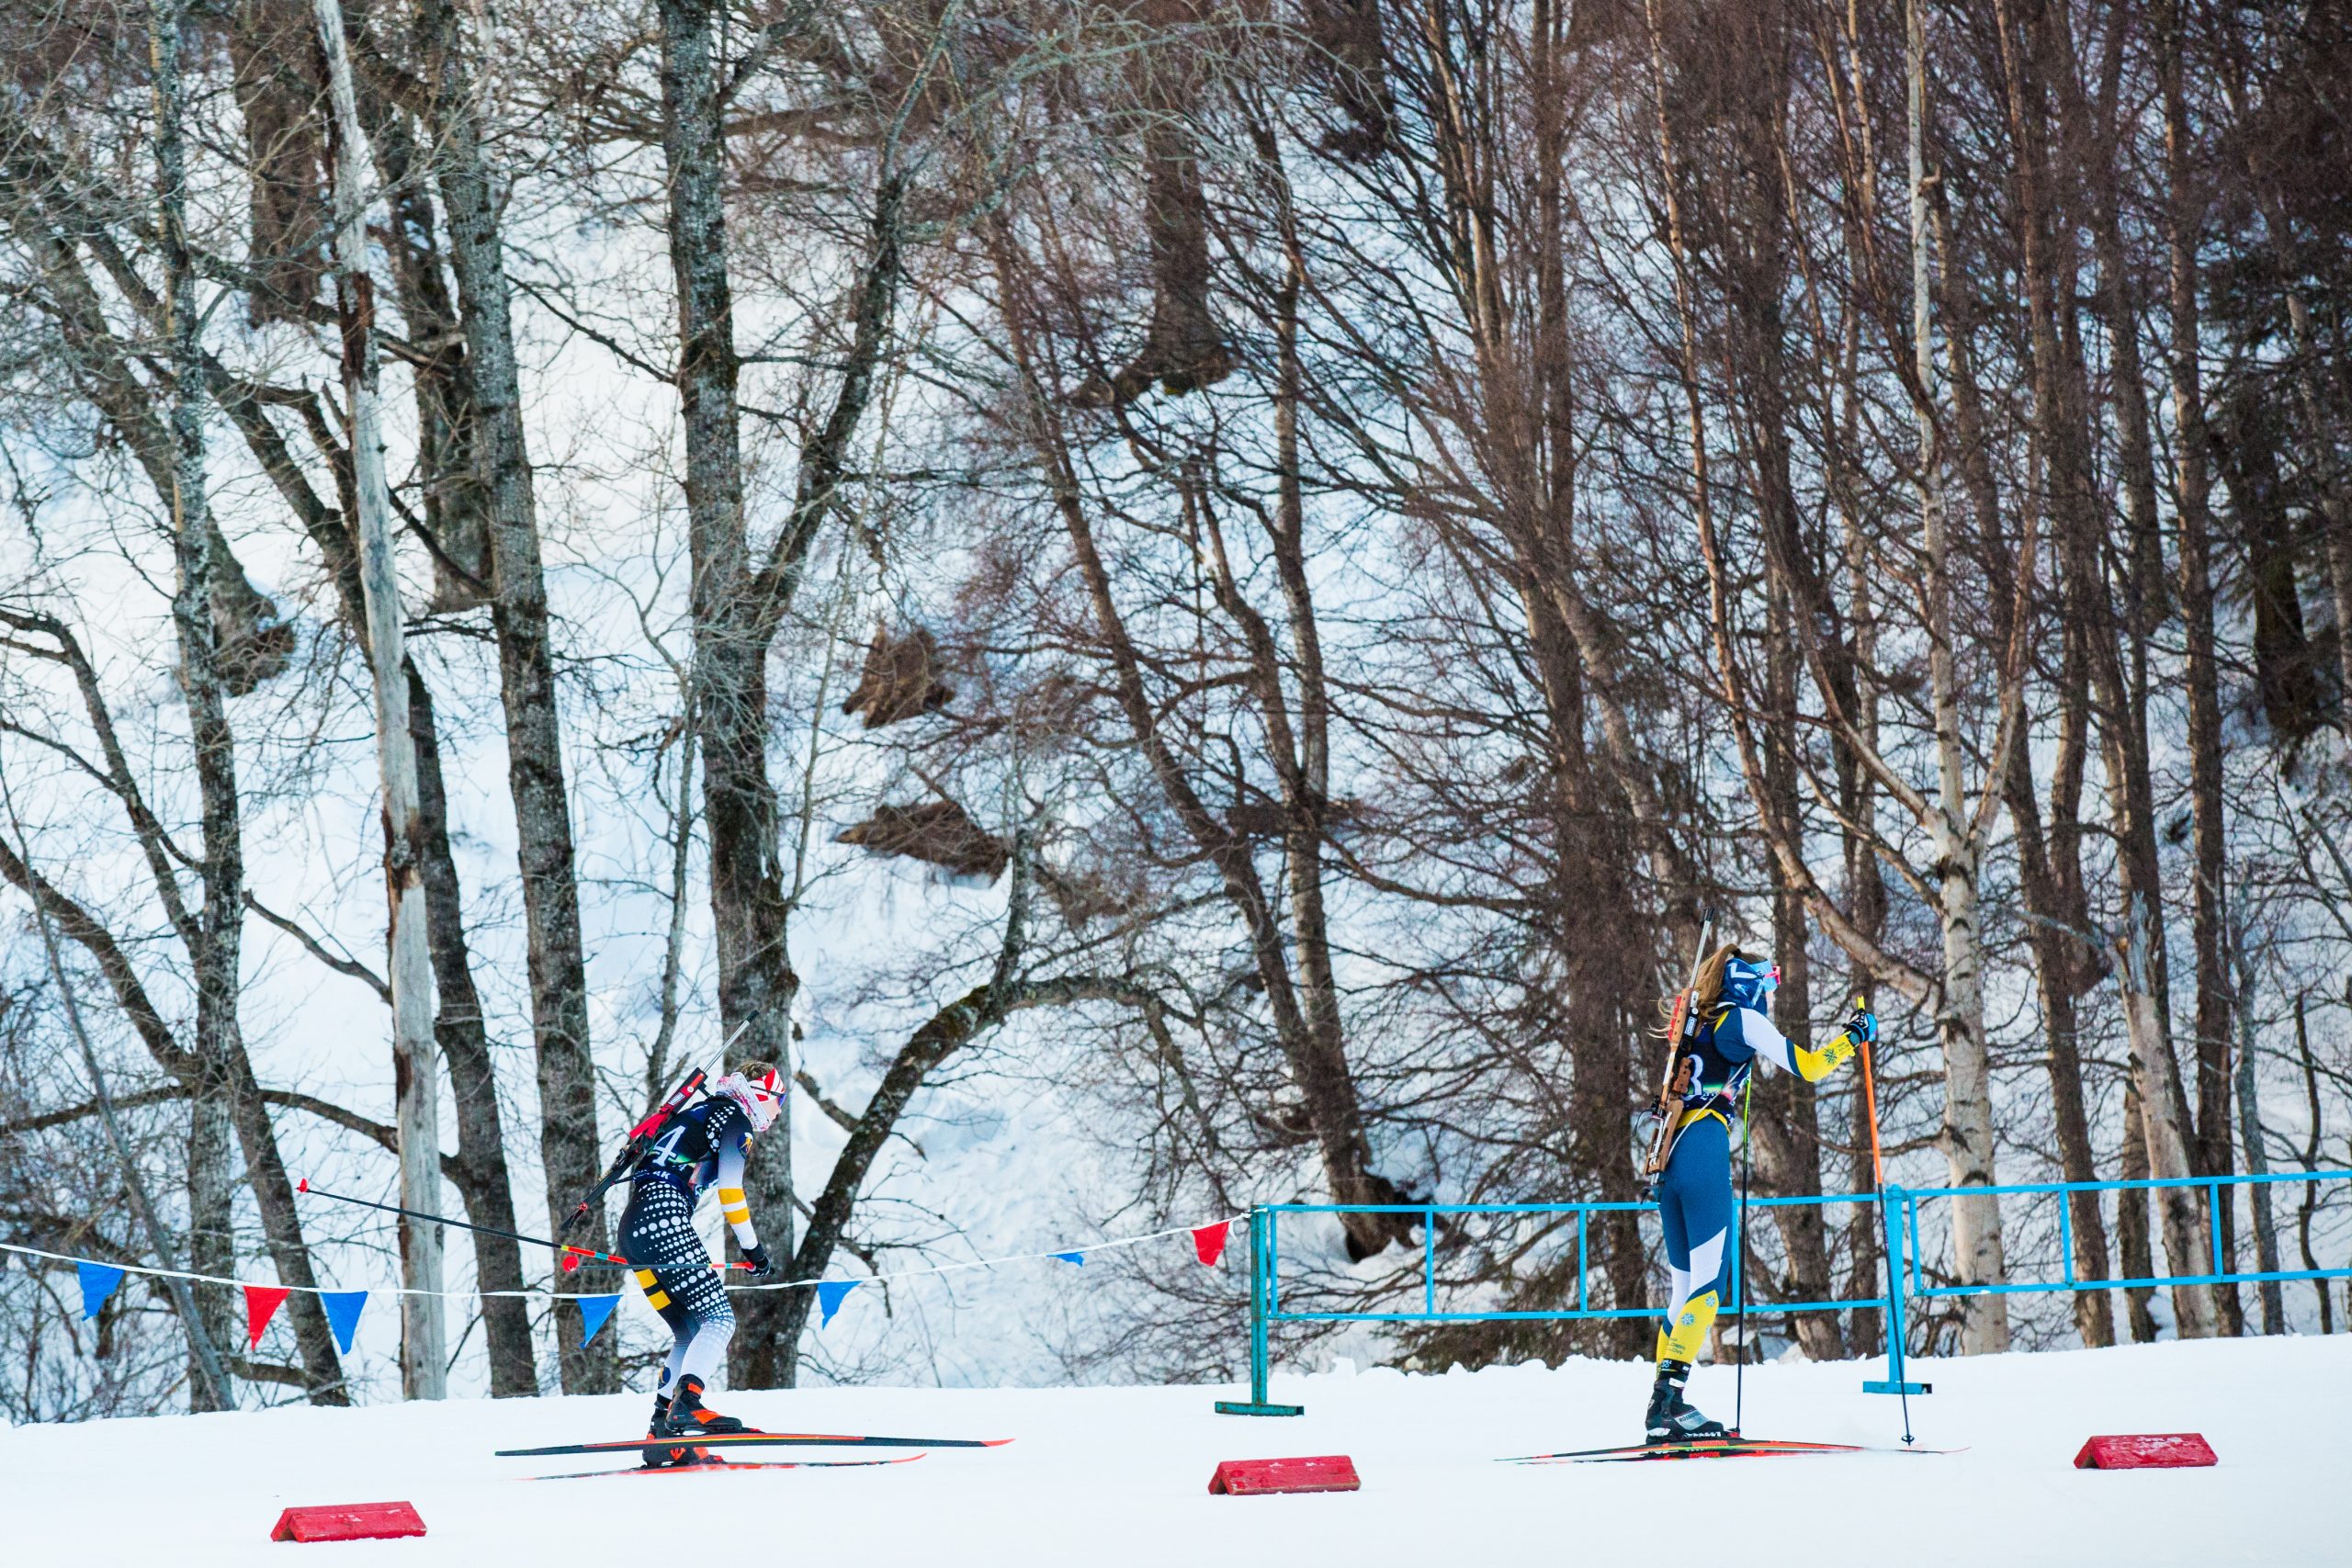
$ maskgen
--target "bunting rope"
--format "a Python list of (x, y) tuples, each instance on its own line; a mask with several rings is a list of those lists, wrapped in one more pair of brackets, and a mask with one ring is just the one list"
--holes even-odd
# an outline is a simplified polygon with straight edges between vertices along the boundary
[[(1179, 1226), (1057, 1250), (1012, 1255), (845, 1279), (756, 1282), (724, 1286), (730, 1292), (786, 1290), (879, 1282), (993, 1268), (1012, 1263), (1054, 1259), (1077, 1262), (1085, 1255), (1127, 1247), (1178, 1235), (1196, 1235), (1245, 1220), (1244, 1214), (1219, 1221)], [(61, 1262), (111, 1269), (124, 1273), (266, 1290), (284, 1289), (300, 1293), (332, 1295), (348, 1292), (320, 1286), (284, 1286), (142, 1265), (112, 1263), (14, 1244), (0, 1243), (0, 1251)], [(431, 1292), (401, 1286), (370, 1291), (378, 1294), (455, 1297), (571, 1299), (585, 1292), (566, 1292), (542, 1288), (493, 1291), (458, 1289)], [(618, 1265), (584, 1265), (588, 1267), (622, 1267)]]
[[(277, 1309), (291, 1292), (321, 1296), (342, 1349), (350, 1352), (359, 1314), (369, 1294), (492, 1298), (541, 1298), (579, 1302), (589, 1339), (611, 1314), (623, 1292), (566, 1292), (545, 1288), (492, 1291), (469, 1289), (426, 1291), (397, 1286), (377, 1291), (274, 1284), (130, 1263), (110, 1263), (18, 1244), (0, 1243), (0, 1252), (74, 1266), (83, 1292), (85, 1320), (94, 1316), (127, 1274), (238, 1287), (246, 1293), (250, 1340), (255, 1345)], [(787, 1280), (724, 1286), (730, 1291), (816, 1290), (820, 1310), (820, 1328), (831, 1323), (848, 1295), (861, 1285), (991, 1269), (1015, 1263), (1057, 1260), (1082, 1267), (1088, 1253), (1131, 1247), (1181, 1235), (1191, 1235), (1199, 1263), (1213, 1268), (1219, 1262), (1231, 1226), (1245, 1215), (1178, 1226), (1066, 1248), (1003, 1256), (842, 1279)]]

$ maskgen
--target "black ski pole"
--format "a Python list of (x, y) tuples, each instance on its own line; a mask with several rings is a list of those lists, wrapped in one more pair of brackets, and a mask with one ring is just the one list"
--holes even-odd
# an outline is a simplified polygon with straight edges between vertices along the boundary
[(509, 1239), (526, 1245), (548, 1247), (557, 1252), (577, 1258), (569, 1267), (589, 1262), (631, 1268), (627, 1258), (591, 1248), (456, 1220), (407, 1208), (334, 1193), (315, 1188), (305, 1179), (297, 1184), (298, 1192), (378, 1210), (431, 1223), (445, 1224)]
[(1747, 1358), (1747, 1280), (1745, 1271), (1745, 1226), (1748, 1201), (1753, 1077), (1752, 1073), (1743, 1089), (1741, 1172), (1737, 1231), (1735, 1246), (1736, 1312), (1738, 1326), (1738, 1348), (1736, 1372), (1735, 1420), (1731, 1430), (1736, 1437), (1740, 1431), (1744, 1409), (1744, 1369)]
[[(448, 1225), (514, 1240), (526, 1245), (548, 1247), (564, 1257), (564, 1271), (570, 1271), (588, 1263), (635, 1269), (631, 1261), (616, 1254), (456, 1220), (414, 1210), (338, 1194), (315, 1188), (305, 1179), (298, 1184), (298, 1192), (402, 1215), (426, 1222)], [(750, 1270), (752, 1264), (740, 1261), (712, 1267)]]

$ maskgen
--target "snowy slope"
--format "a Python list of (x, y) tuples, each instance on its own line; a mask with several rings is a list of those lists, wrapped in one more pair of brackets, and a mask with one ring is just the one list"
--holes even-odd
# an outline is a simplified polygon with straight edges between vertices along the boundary
[[(2352, 1453), (2339, 1414), (2352, 1404), (2352, 1337), (2188, 1344), (1914, 1364), (1937, 1393), (1912, 1404), (1921, 1442), (1968, 1450), (1947, 1456), (1871, 1455), (1640, 1465), (1506, 1466), (1495, 1458), (1634, 1438), (1647, 1370), (1598, 1361), (1421, 1378), (1389, 1371), (1276, 1379), (1276, 1394), (1308, 1405), (1296, 1421), (1217, 1417), (1202, 1388), (993, 1390), (841, 1389), (729, 1396), (721, 1405), (768, 1427), (1018, 1438), (996, 1450), (941, 1450), (899, 1467), (540, 1481), (604, 1461), (494, 1460), (492, 1449), (631, 1433), (644, 1395), (152, 1418), (13, 1429), (0, 1438), (8, 1562), (28, 1563), (405, 1563), (425, 1568), (514, 1568), (541, 1562), (721, 1560), (984, 1568), (984, 1564), (1528, 1564), (1727, 1562), (1740, 1564), (2342, 1563), (2352, 1560), (2340, 1508)], [(1858, 1393), (1864, 1368), (1835, 1363), (1749, 1369), (1746, 1422), (1750, 1434), (1886, 1443), (1898, 1438), (1895, 1402)], [(297, 1548), (265, 1539), (286, 1504), (412, 1499), (431, 1531), (424, 1540)], [(1204, 1489), (1217, 1459), (1329, 1452), (1353, 1455), (1364, 1482), (1354, 1495), (1211, 1498)], [(2218, 1469), (2165, 1472), (2075, 1472), (2070, 1456), (2092, 1432), (2201, 1430), (2222, 1455)], [(1732, 1373), (1710, 1367), (1693, 1380), (1699, 1404), (1729, 1415)]]

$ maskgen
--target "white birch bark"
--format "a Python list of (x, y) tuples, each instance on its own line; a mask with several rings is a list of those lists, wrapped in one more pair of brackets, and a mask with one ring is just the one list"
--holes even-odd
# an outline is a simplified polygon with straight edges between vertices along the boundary
[[(1917, 356), (1920, 502), (1928, 566), (1929, 669), (1939, 773), (1938, 796), (1928, 824), (1935, 845), (1943, 952), (1943, 995), (1938, 1022), (1945, 1063), (1945, 1111), (1941, 1135), (1953, 1187), (1988, 1186), (1996, 1179), (1982, 985), (1982, 946), (1977, 916), (1980, 846), (1964, 789), (1961, 703), (1951, 617), (1951, 570), (1934, 408), (1937, 384), (1929, 280), (1925, 20), (1922, 0), (1906, 5), (1909, 190), (1915, 353)], [(1997, 1198), (1962, 1196), (1951, 1201), (1955, 1277), (1962, 1283), (2000, 1284), (2006, 1271)], [(2006, 1350), (2010, 1343), (2005, 1296), (1990, 1294), (1964, 1298), (1962, 1348), (1971, 1355)]]
[[(2154, 964), (2149, 939), (2152, 924), (2136, 899), (2127, 907), (2125, 930), (2120, 944), (2124, 972), (2122, 987), (2132, 1072), (2142, 1089), (2138, 1100), (2151, 1179), (2176, 1179), (2195, 1175), (2188, 1150), (2186, 1108), (2175, 1089), (2178, 1077), (2154, 994)], [(2208, 1190), (2200, 1186), (2155, 1189), (2167, 1266), (2175, 1277), (2213, 1271), (2213, 1258)], [(2216, 1297), (2211, 1284), (2174, 1286), (2172, 1292), (2177, 1335), (2182, 1338), (2212, 1337), (2217, 1328)]]
[[(438, 1050), (433, 1031), (435, 1002), (421, 869), (423, 829), (416, 756), (404, 671), (403, 615), (397, 581), (379, 407), (378, 358), (372, 337), (371, 288), (366, 266), (366, 191), (373, 163), (358, 116), (339, 0), (313, 0), (328, 71), (336, 132), (335, 262), (345, 310), (345, 366), (362, 582), (365, 594), (384, 801), (387, 880), (401, 1207), (437, 1214), (442, 1198), (437, 1117)], [(403, 1274), (401, 1358), (403, 1393), (413, 1400), (445, 1397), (447, 1359), (441, 1226), (403, 1219), (401, 1231)]]
[[(2235, 1105), (2247, 1174), (2259, 1178), (2268, 1174), (2269, 1165), (2259, 1105), (2253, 1007), (2256, 976), (2247, 955), (2248, 902), (2243, 881), (2233, 889), (2233, 908), (2229, 928), (2229, 948), (2233, 965), (2233, 1014), (2236, 1035)], [(2282, 1269), (2271, 1187), (2258, 1181), (2247, 1187), (2256, 1230), (2257, 1271), (2275, 1274)], [(2281, 1280), (2263, 1280), (2257, 1288), (2265, 1336), (2286, 1332)]]

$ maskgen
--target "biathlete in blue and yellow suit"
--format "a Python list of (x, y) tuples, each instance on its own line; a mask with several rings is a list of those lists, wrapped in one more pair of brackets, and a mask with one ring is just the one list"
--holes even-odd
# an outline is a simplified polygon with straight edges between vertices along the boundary
[(1680, 1103), (1673, 1143), (1657, 1190), (1671, 1281), (1670, 1299), (1657, 1341), (1657, 1371), (1645, 1422), (1646, 1441), (1677, 1442), (1727, 1436), (1727, 1429), (1688, 1404), (1682, 1397), (1690, 1372), (1730, 1288), (1730, 1235), (1734, 1214), (1729, 1137), (1755, 1063), (1759, 1058), (1817, 1084), (1849, 1059), (1860, 1044), (1876, 1039), (1876, 1019), (1865, 1009), (1858, 1009), (1842, 1032), (1816, 1049), (1785, 1040), (1762, 1010), (1780, 981), (1777, 964), (1749, 961), (1729, 945), (1711, 955), (1699, 971), (1691, 999), (1697, 1028), (1686, 1040), (1672, 1082)]

